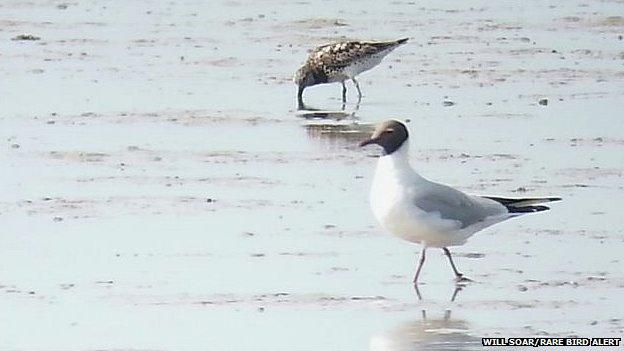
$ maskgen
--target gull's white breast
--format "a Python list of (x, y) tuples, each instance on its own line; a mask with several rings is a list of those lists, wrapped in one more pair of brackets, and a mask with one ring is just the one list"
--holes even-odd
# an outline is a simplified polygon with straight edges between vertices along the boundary
[(418, 193), (420, 185), (425, 185), (427, 181), (414, 172), (410, 167), (402, 167), (394, 162), (392, 155), (379, 158), (372, 186), (370, 200), (372, 210), (375, 217), (382, 227), (394, 235), (409, 241), (419, 243), (425, 243), (437, 241), (442, 235), (459, 227), (456, 221), (444, 220), (438, 216), (424, 212), (416, 206), (412, 200)]
[[(477, 231), (509, 217), (505, 210), (499, 205), (488, 213), (491, 217), (487, 216), (475, 223), (465, 227), (460, 220), (442, 218), (440, 212), (434, 211), (427, 212), (417, 206), (415, 200), (420, 196), (435, 189), (439, 186), (423, 178), (412, 169), (407, 160), (407, 148), (405, 145), (392, 154), (381, 157), (378, 162), (371, 189), (370, 202), (374, 216), (383, 228), (396, 236), (408, 241), (435, 247), (451, 246), (464, 244), (468, 238)], [(481, 201), (479, 198), (471, 201)]]

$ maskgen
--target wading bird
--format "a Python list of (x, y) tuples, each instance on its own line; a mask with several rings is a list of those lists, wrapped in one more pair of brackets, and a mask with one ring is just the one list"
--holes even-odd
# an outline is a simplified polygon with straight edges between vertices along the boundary
[(345, 104), (347, 90), (345, 80), (352, 80), (358, 92), (358, 102), (362, 96), (360, 88), (356, 79), (357, 75), (378, 65), (386, 55), (402, 44), (407, 43), (408, 37), (394, 41), (374, 42), (353, 41), (333, 43), (320, 46), (312, 51), (303, 66), (298, 69), (294, 77), (294, 81), (298, 86), (298, 100), (299, 108), (303, 108), (303, 91), (307, 87), (319, 84), (339, 82), (342, 84), (342, 100)]
[(361, 142), (360, 146), (376, 144), (382, 147), (383, 154), (378, 161), (370, 194), (370, 203), (374, 216), (384, 229), (396, 236), (411, 242), (419, 243), (423, 246), (418, 266), (413, 280), (416, 284), (425, 259), (426, 249), (430, 247), (441, 248), (448, 259), (458, 282), (470, 280), (457, 270), (448, 247), (462, 245), (475, 233), (489, 226), (511, 218), (530, 213), (548, 210), (542, 203), (561, 200), (555, 197), (541, 198), (521, 198), (517, 199), (497, 197), (469, 195), (451, 187), (430, 181), (422, 177), (411, 167), (408, 157), (408, 130), (402, 122), (395, 120), (388, 120), (378, 125), (370, 139)]

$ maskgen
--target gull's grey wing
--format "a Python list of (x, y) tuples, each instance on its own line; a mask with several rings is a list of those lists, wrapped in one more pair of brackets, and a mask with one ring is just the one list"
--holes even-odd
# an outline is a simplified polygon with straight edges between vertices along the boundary
[(459, 222), (462, 228), (464, 228), (481, 221), (491, 215), (500, 214), (505, 212), (503, 207), (491, 204), (485, 204), (470, 196), (450, 187), (440, 184), (430, 183), (427, 191), (417, 193), (412, 202), (419, 208), (424, 211), (434, 213), (439, 213), (442, 219), (454, 220)]

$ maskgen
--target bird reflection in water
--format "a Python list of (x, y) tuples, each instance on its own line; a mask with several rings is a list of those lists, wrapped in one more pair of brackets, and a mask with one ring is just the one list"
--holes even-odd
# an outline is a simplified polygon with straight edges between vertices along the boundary
[(451, 310), (445, 310), (443, 316), (434, 318), (424, 318), (420, 320), (402, 322), (390, 330), (373, 336), (370, 341), (370, 351), (401, 351), (432, 350), (436, 351), (457, 350), (482, 350), (481, 339), (473, 336), (469, 335), (470, 326), (465, 320), (455, 319), (451, 319)]
[(327, 141), (333, 144), (352, 146), (363, 136), (370, 134), (373, 127), (372, 125), (349, 120), (341, 122), (337, 121), (321, 121), (311, 121), (305, 125), (309, 138)]
[(355, 113), (359, 110), (360, 106), (359, 100), (353, 107), (352, 111), (348, 111), (346, 103), (343, 102), (340, 110), (330, 110), (317, 108), (309, 106), (301, 102), (298, 103), (297, 111), (297, 115), (304, 118), (308, 119), (317, 118), (321, 118), (336, 119), (335, 116), (343, 116), (340, 119), (348, 117), (355, 117)]
[[(432, 350), (436, 351), (457, 350), (482, 350), (481, 339), (470, 335), (470, 326), (467, 321), (460, 319), (451, 319), (451, 309), (445, 309), (441, 316), (428, 316), (426, 310), (422, 309), (420, 319), (400, 323), (391, 329), (384, 332), (373, 335), (370, 341), (370, 351), (401, 351)], [(452, 293), (451, 302), (455, 301), (465, 286), (458, 285)], [(422, 301), (422, 295), (416, 284), (415, 289), (418, 299)]]
[[(450, 299), (450, 302), (455, 302), (456, 299), (460, 291), (462, 291), (466, 286), (466, 284), (461, 284), (459, 283), (455, 285), (455, 288), (453, 293)], [(414, 284), (414, 289), (416, 294), (419, 301), (422, 301), (423, 299), (422, 295), (420, 291), (419, 286), (418, 284)]]

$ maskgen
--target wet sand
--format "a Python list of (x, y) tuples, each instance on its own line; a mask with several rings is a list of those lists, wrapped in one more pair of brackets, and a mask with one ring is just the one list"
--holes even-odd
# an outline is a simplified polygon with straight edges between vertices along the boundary
[[(0, 3), (0, 124), (3, 196), (0, 205), (0, 312), (0, 350), (415, 350), (481, 350), (481, 336), (545, 336), (621, 337), (624, 333), (622, 254), (624, 249), (623, 186), (624, 4), (614, 1), (528, 2), (521, 7), (487, 2), (404, 2), (327, 5), (316, 2), (166, 2), (106, 2), (13, 1)], [(410, 283), (420, 248), (385, 234), (374, 222), (368, 206), (368, 191), (378, 150), (356, 148), (375, 122), (391, 117), (410, 119), (412, 164), (425, 176), (475, 194), (509, 196), (560, 196), (565, 199), (547, 212), (508, 221), (477, 234), (464, 246), (452, 249), (460, 269), (475, 282), (458, 292), (454, 303), (452, 273), (441, 252), (432, 251), (423, 270), (420, 302)], [(358, 107), (352, 86), (345, 111), (340, 110), (340, 85), (311, 87), (305, 91), (306, 104), (331, 113), (326, 119), (297, 112), (292, 75), (311, 47), (338, 38), (392, 39), (409, 36), (411, 41), (359, 79), (365, 97)]]

